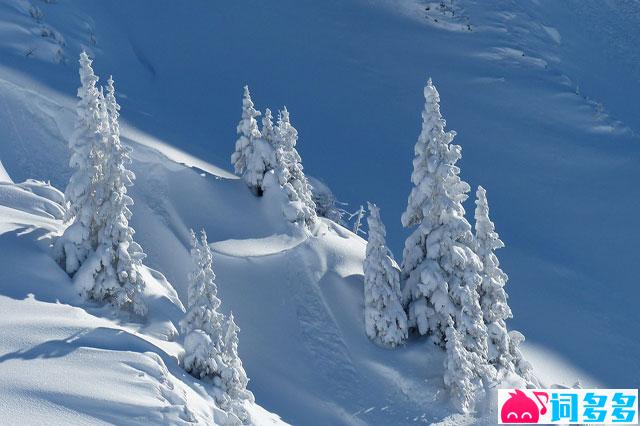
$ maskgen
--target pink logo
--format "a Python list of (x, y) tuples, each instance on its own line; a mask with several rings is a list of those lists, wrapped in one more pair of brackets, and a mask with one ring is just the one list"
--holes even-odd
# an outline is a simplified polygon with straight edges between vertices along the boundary
[[(534, 400), (528, 397), (521, 390), (515, 390), (515, 393), (509, 392), (510, 397), (503, 405), (501, 411), (501, 421), (504, 423), (538, 423), (540, 415), (544, 415), (547, 411), (546, 405), (550, 399), (546, 392), (532, 392), (540, 405), (540, 409)], [(544, 397), (545, 401), (543, 403), (540, 397)]]

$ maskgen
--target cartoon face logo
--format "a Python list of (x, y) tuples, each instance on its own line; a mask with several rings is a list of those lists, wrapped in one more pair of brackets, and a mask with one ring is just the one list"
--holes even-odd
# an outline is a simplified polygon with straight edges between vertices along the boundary
[[(527, 423), (538, 423), (540, 414), (545, 414), (547, 410), (545, 405), (548, 400), (548, 395), (544, 392), (533, 392), (541, 406), (541, 410), (533, 399), (527, 397), (521, 390), (516, 390), (515, 393), (509, 393), (510, 397), (503, 405), (501, 411), (501, 421), (504, 423), (514, 423), (518, 424)], [(545, 398), (545, 404), (540, 400), (543, 395)]]

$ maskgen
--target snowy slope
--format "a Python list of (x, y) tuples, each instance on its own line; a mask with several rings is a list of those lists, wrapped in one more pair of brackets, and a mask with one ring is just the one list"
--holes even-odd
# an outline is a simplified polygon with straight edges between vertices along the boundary
[[(0, 2), (0, 162), (0, 182), (8, 180), (4, 168), (18, 182), (31, 178), (47, 180), (62, 190), (68, 178), (66, 139), (71, 131), (77, 76), (75, 59), (81, 47), (88, 48), (103, 79), (113, 72), (122, 99), (125, 141), (134, 148), (136, 180), (133, 225), (148, 257), (146, 264), (168, 277), (156, 287), (163, 314), (151, 329), (120, 323), (108, 311), (84, 304), (67, 291), (69, 280), (47, 256), (45, 232), (60, 232), (54, 204), (24, 188), (1, 184), (2, 250), (2, 320), (8, 335), (1, 349), (2, 387), (20, 387), (22, 394), (2, 391), (0, 408), (13, 417), (24, 397), (35, 404), (30, 423), (54, 414), (60, 422), (123, 422), (113, 412), (152, 417), (151, 422), (180, 422), (190, 412), (199, 419), (212, 417), (207, 397), (176, 367), (177, 344), (164, 341), (179, 315), (179, 299), (185, 301), (188, 228), (205, 228), (216, 254), (215, 264), (224, 310), (233, 310), (241, 329), (240, 350), (257, 403), (295, 424), (409, 424), (444, 420), (459, 424), (470, 419), (451, 418), (441, 383), (441, 359), (421, 341), (396, 351), (380, 350), (365, 339), (362, 321), (362, 260), (365, 241), (327, 222), (311, 240), (289, 228), (269, 199), (257, 199), (226, 170), (239, 114), (241, 85), (250, 83), (258, 108), (288, 106), (301, 133), (300, 147), (306, 170), (327, 182), (338, 196), (356, 206), (369, 198), (381, 206), (394, 249), (399, 256), (403, 237), (398, 221), (408, 193), (412, 149), (419, 130), (420, 94), (427, 75), (432, 75), (442, 96), (444, 114), (463, 147), (462, 176), (472, 184), (488, 188), (493, 217), (508, 248), (501, 252), (515, 318), (512, 325), (528, 336), (528, 355), (545, 381), (631, 387), (640, 383), (639, 342), (628, 331), (639, 320), (635, 271), (639, 230), (631, 225), (638, 209), (639, 109), (627, 101), (638, 97), (636, 32), (640, 14), (632, 2), (455, 2), (455, 16), (440, 13), (430, 2), (302, 1), (265, 2), (194, 2), (187, 8), (160, 1), (154, 8), (142, 2), (96, 2), (4, 0)], [(76, 392), (84, 376), (70, 382), (64, 371), (89, 362), (104, 366), (105, 386)], [(61, 371), (47, 386), (26, 374), (36, 363), (42, 372)], [(105, 412), (100, 400), (119, 408)], [(592, 27), (605, 36), (592, 40)], [(141, 397), (127, 400), (132, 389)]]
[[(211, 424), (213, 420), (222, 421), (226, 415), (218, 409), (214, 414), (212, 399), (202, 385), (182, 370), (177, 361), (181, 348), (174, 340), (177, 332), (173, 324), (180, 319), (183, 308), (174, 290), (159, 272), (149, 269), (144, 271), (152, 312), (146, 323), (127, 322), (108, 308), (87, 304), (76, 293), (69, 278), (51, 258), (48, 248), (48, 236), (61, 231), (59, 199), (63, 195), (43, 183), (31, 182), (25, 185), (0, 184), (0, 246), (3, 256), (0, 272), (0, 326), (3, 331), (0, 347), (0, 419), (12, 419), (19, 424)], [(275, 424), (279, 419), (256, 406), (250, 408), (257, 424)]]
[(11, 182), (11, 180), (8, 174), (0, 162), (0, 182)]

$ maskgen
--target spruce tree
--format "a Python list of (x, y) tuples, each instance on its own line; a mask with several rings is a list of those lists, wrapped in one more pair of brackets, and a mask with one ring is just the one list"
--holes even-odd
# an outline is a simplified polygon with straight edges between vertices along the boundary
[(407, 318), (400, 301), (400, 289), (399, 274), (391, 257), (391, 253), (387, 247), (385, 241), (386, 231), (380, 217), (379, 209), (375, 204), (369, 203), (368, 207), (370, 213), (367, 219), (369, 228), (368, 240), (366, 248), (366, 255), (364, 263), (364, 312), (366, 333), (371, 340), (383, 346), (394, 347), (403, 343), (407, 337)]
[(507, 302), (507, 295), (504, 289), (508, 276), (501, 270), (495, 250), (502, 248), (504, 244), (500, 239), (493, 222), (489, 219), (489, 208), (485, 189), (480, 185), (476, 191), (475, 230), (476, 251), (483, 265), (482, 281), (479, 287), (480, 302), (483, 313), (483, 318), (488, 330), (489, 349), (488, 354), (490, 363), (509, 370), (514, 370), (513, 360), (509, 346), (509, 337), (505, 321), (512, 316), (511, 310)]
[(224, 362), (222, 358), (223, 347), (222, 332), (224, 317), (218, 310), (221, 303), (217, 295), (217, 287), (214, 280), (215, 276), (212, 267), (212, 255), (206, 239), (206, 234), (203, 229), (200, 240), (196, 236), (191, 229), (191, 257), (193, 264), (193, 268), (189, 275), (187, 312), (180, 322), (181, 331), (185, 335), (184, 344), (185, 353), (182, 362), (184, 369), (196, 378), (209, 381), (221, 388), (222, 386), (221, 373), (224, 368)]
[(243, 405), (244, 400), (254, 401), (253, 394), (246, 389), (248, 379), (238, 353), (238, 328), (231, 313), (225, 324), (224, 315), (219, 311), (221, 302), (217, 295), (212, 252), (208, 244), (206, 232), (202, 230), (199, 240), (191, 229), (191, 231), (191, 256), (193, 268), (189, 275), (187, 312), (180, 323), (182, 332), (185, 336), (184, 344), (185, 352), (183, 363), (185, 370), (198, 379), (209, 381), (223, 391), (215, 398), (222, 409), (235, 416), (243, 423), (250, 423), (250, 417)]
[(147, 312), (142, 296), (144, 282), (140, 274), (142, 260), (146, 257), (139, 244), (134, 241), (135, 230), (128, 225), (132, 214), (130, 208), (133, 204), (133, 200), (127, 193), (127, 188), (133, 185), (135, 174), (127, 168), (131, 162), (130, 149), (121, 143), (118, 119), (120, 107), (116, 99), (114, 81), (110, 76), (107, 83), (107, 95), (102, 100), (102, 108), (104, 136), (102, 175), (96, 187), (96, 197), (100, 203), (95, 215), (98, 219), (99, 225), (97, 254), (100, 259), (100, 265), (95, 271), (95, 285), (87, 291), (90, 297), (97, 300), (111, 300), (120, 308), (130, 307), (136, 314), (143, 315)]
[[(263, 183), (264, 177), (267, 172), (275, 167), (275, 153), (271, 142), (263, 138), (258, 126), (256, 118), (260, 116), (260, 112), (255, 109), (251, 97), (248, 86), (245, 86), (244, 89), (242, 117), (237, 127), (237, 132), (239, 136), (236, 142), (235, 151), (232, 155), (231, 160), (235, 170), (236, 174), (240, 175), (254, 194), (261, 196), (265, 189)], [(266, 123), (266, 130), (269, 138), (273, 139), (273, 132), (272, 123), (270, 123), (270, 117), (266, 117), (263, 123)]]
[(413, 187), (408, 200), (408, 207), (401, 217), (404, 227), (418, 226), (406, 240), (403, 254), (402, 277), (405, 283), (403, 295), (408, 314), (409, 325), (423, 335), (430, 334), (436, 343), (445, 348), (447, 328), (451, 318), (460, 334), (464, 347), (476, 353), (483, 359), (487, 359), (487, 333), (479, 303), (477, 289), (481, 279), (480, 275), (481, 267), (480, 260), (473, 250), (473, 236), (470, 225), (464, 217), (463, 202), (471, 188), (458, 177), (460, 170), (455, 164), (461, 157), (461, 147), (451, 143), (456, 133), (452, 131), (444, 132), (445, 122), (440, 113), (438, 93), (430, 78), (424, 90), (426, 103), (422, 116), (422, 131), (415, 146), (412, 179)]
[(285, 210), (285, 215), (291, 222), (299, 222), (311, 225), (317, 221), (316, 208), (313, 198), (311, 186), (304, 174), (300, 156), (296, 148), (298, 137), (298, 131), (291, 125), (289, 112), (285, 107), (279, 114), (278, 123), (275, 130), (276, 140), (276, 150), (275, 154), (276, 164), (276, 175), (280, 184), (289, 198), (289, 204)]
[(541, 387), (533, 373), (533, 367), (524, 357), (521, 351), (521, 345), (525, 340), (524, 335), (516, 330), (513, 330), (508, 332), (509, 350), (510, 356), (513, 361), (516, 373), (525, 380), (528, 384), (532, 384), (537, 387)]
[(80, 56), (80, 75), (82, 84), (78, 91), (77, 122), (70, 144), (72, 150), (71, 165), (76, 168), (65, 193), (69, 206), (67, 219), (73, 221), (55, 244), (56, 253), (68, 273), (73, 276), (77, 286), (90, 298), (100, 301), (108, 300), (120, 308), (129, 308), (139, 315), (147, 313), (142, 293), (144, 285), (139, 273), (144, 255), (140, 247), (133, 239), (134, 230), (127, 224), (132, 214), (128, 207), (134, 203), (127, 193), (127, 187), (132, 185), (135, 176), (127, 167), (130, 162), (129, 150), (120, 143), (118, 122), (119, 112), (112, 78), (108, 82), (106, 99), (102, 88), (96, 86), (98, 79), (91, 67), (91, 61), (84, 51)]
[(91, 67), (92, 61), (83, 50), (79, 60), (80, 66), (79, 70), (81, 85), (76, 93), (79, 99), (76, 108), (76, 124), (68, 146), (71, 151), (70, 166), (74, 171), (65, 190), (65, 197), (68, 203), (65, 220), (72, 222), (55, 244), (56, 255), (68, 274), (74, 275), (86, 259), (97, 247), (99, 225), (96, 221), (95, 213), (98, 205), (96, 198), (95, 185), (101, 178), (102, 171), (103, 117), (100, 107), (100, 92), (97, 87), (98, 78)]
[(452, 402), (455, 408), (459, 411), (465, 413), (472, 411), (477, 401), (483, 392), (483, 384), (477, 366), (482, 364), (482, 360), (474, 353), (466, 349), (463, 343), (461, 333), (454, 328), (453, 323), (450, 323), (446, 330), (446, 355), (444, 365), (444, 382), (450, 393)]
[(247, 376), (238, 353), (238, 333), (241, 329), (236, 325), (232, 311), (227, 319), (224, 341), (224, 358), (227, 367), (222, 375), (226, 390), (230, 397), (236, 399), (253, 399), (252, 394), (246, 390), (248, 382)]
[(248, 86), (244, 86), (244, 90), (242, 106), (242, 117), (237, 127), (238, 138), (235, 145), (235, 150), (231, 157), (231, 161), (234, 167), (235, 173), (240, 176), (243, 176), (247, 168), (247, 158), (250, 157), (253, 149), (253, 141), (261, 136), (256, 119), (261, 113), (255, 109)]
[(255, 401), (253, 394), (246, 388), (249, 380), (244, 369), (238, 353), (238, 335), (239, 329), (234, 320), (232, 311), (227, 319), (224, 341), (224, 349), (223, 353), (224, 367), (221, 373), (221, 380), (228, 399), (223, 403), (223, 407), (234, 414), (245, 424), (250, 423), (250, 417), (243, 405), (243, 401), (247, 400), (251, 402)]
[(262, 137), (269, 145), (275, 149), (276, 139), (275, 129), (273, 125), (273, 119), (271, 110), (269, 108), (265, 108), (265, 113), (262, 119), (262, 126), (261, 133)]

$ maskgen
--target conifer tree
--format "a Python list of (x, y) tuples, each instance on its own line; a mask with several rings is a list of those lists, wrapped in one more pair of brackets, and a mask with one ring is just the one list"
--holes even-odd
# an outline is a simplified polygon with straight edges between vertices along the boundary
[[(254, 194), (261, 196), (265, 189), (263, 183), (264, 177), (267, 172), (275, 167), (275, 153), (271, 142), (263, 138), (258, 126), (256, 118), (260, 116), (260, 112), (255, 109), (247, 85), (244, 89), (242, 117), (237, 127), (238, 139), (236, 143), (235, 150), (231, 158), (236, 174), (240, 175)], [(273, 128), (270, 115), (263, 120), (263, 124), (266, 124), (267, 137), (273, 140)]]
[(483, 384), (477, 366), (482, 364), (482, 360), (474, 353), (466, 349), (462, 341), (461, 333), (456, 330), (451, 322), (446, 330), (446, 354), (444, 366), (444, 382), (450, 393), (452, 402), (455, 408), (464, 413), (472, 411), (476, 402), (480, 397), (483, 392)]
[(217, 286), (215, 282), (215, 274), (213, 270), (213, 259), (212, 252), (208, 244), (206, 232), (202, 230), (199, 240), (193, 230), (191, 230), (191, 257), (193, 266), (189, 276), (187, 312), (180, 323), (181, 329), (186, 336), (197, 330), (205, 334), (208, 339), (202, 339), (200, 335), (195, 341), (209, 340), (213, 350), (218, 352), (215, 356), (215, 362), (212, 368), (209, 362), (198, 358), (203, 355), (208, 356), (207, 350), (189, 354), (185, 357), (185, 369), (196, 377), (213, 376), (218, 375), (222, 364), (220, 356), (223, 344), (222, 335), (224, 320), (223, 314), (219, 312), (221, 302), (217, 295)]
[(250, 416), (243, 405), (243, 400), (254, 401), (253, 394), (246, 389), (248, 379), (238, 353), (238, 328), (231, 313), (225, 324), (225, 317), (219, 310), (221, 302), (217, 295), (212, 252), (208, 244), (206, 232), (202, 230), (199, 240), (192, 229), (191, 234), (191, 256), (193, 263), (193, 268), (189, 276), (187, 312), (180, 323), (182, 333), (185, 334), (183, 365), (186, 371), (197, 378), (209, 381), (223, 391), (216, 399), (221, 408), (236, 417), (245, 424), (250, 422)]
[(298, 131), (291, 125), (289, 111), (285, 108), (280, 112), (277, 126), (275, 130), (276, 140), (276, 148), (275, 157), (277, 166), (276, 175), (280, 184), (283, 188), (290, 201), (285, 211), (285, 215), (291, 222), (301, 222), (311, 226), (317, 220), (316, 207), (313, 199), (311, 186), (304, 174), (300, 156), (296, 148), (298, 137)]
[(224, 357), (227, 367), (222, 375), (226, 390), (230, 397), (236, 399), (253, 399), (253, 395), (246, 389), (248, 382), (247, 376), (238, 353), (238, 333), (241, 329), (236, 325), (232, 311), (227, 319), (224, 341)]
[(234, 320), (232, 312), (227, 319), (224, 341), (224, 349), (223, 353), (224, 367), (221, 373), (221, 380), (228, 399), (222, 406), (237, 416), (242, 423), (246, 424), (250, 423), (250, 416), (242, 404), (246, 400), (251, 402), (255, 401), (253, 394), (246, 388), (249, 380), (244, 369), (238, 353), (238, 334), (239, 329)]
[(403, 343), (407, 337), (407, 318), (400, 302), (400, 289), (399, 274), (391, 257), (391, 253), (387, 247), (385, 241), (386, 231), (380, 217), (379, 209), (375, 204), (369, 203), (368, 207), (370, 213), (368, 217), (369, 237), (367, 244), (364, 265), (364, 311), (366, 332), (369, 338), (375, 342), (384, 346), (394, 347)]
[(268, 108), (266, 108), (265, 113), (262, 119), (262, 125), (261, 134), (263, 139), (275, 150), (276, 138), (275, 129), (273, 125), (273, 119), (271, 110)]
[(415, 146), (412, 179), (414, 186), (409, 197), (407, 209), (402, 216), (402, 222), (405, 227), (418, 226), (406, 240), (403, 254), (402, 277), (405, 283), (403, 294), (410, 327), (414, 327), (421, 335), (430, 334), (436, 343), (445, 348), (447, 326), (452, 318), (456, 330), (460, 332), (464, 347), (478, 354), (482, 360), (487, 358), (487, 334), (479, 304), (477, 288), (480, 283), (481, 263), (473, 248), (473, 236), (470, 225), (464, 217), (464, 209), (462, 205), (470, 188), (458, 175), (460, 171), (455, 164), (461, 157), (461, 147), (451, 143), (455, 135), (454, 131), (444, 132), (445, 122), (440, 113), (438, 93), (430, 78), (424, 90), (426, 103), (422, 116), (422, 131)]
[(91, 61), (83, 51), (80, 56), (80, 68), (81, 86), (78, 90), (77, 122), (70, 144), (72, 152), (71, 165), (76, 169), (67, 187), (66, 196), (69, 206), (67, 219), (72, 222), (55, 244), (56, 255), (84, 294), (95, 301), (108, 300), (120, 308), (129, 308), (139, 315), (147, 313), (142, 293), (144, 285), (139, 272), (142, 260), (145, 256), (140, 247), (133, 239), (134, 230), (129, 226), (131, 199), (127, 194), (127, 187), (131, 186), (135, 177), (127, 167), (130, 162), (129, 150), (120, 143), (118, 119), (119, 112), (112, 78), (108, 82), (106, 99), (102, 88), (96, 86), (98, 79), (91, 67)]
[(95, 271), (93, 288), (87, 289), (90, 297), (97, 300), (111, 300), (120, 308), (129, 307), (140, 316), (146, 314), (146, 306), (142, 297), (144, 282), (139, 272), (142, 265), (142, 260), (146, 257), (139, 244), (134, 241), (135, 230), (128, 225), (132, 214), (129, 207), (133, 205), (133, 201), (127, 193), (127, 188), (133, 185), (135, 174), (126, 167), (131, 163), (130, 150), (121, 143), (118, 119), (120, 107), (116, 99), (114, 81), (110, 76), (107, 83), (107, 94), (104, 99), (101, 94), (104, 139), (103, 152), (102, 176), (96, 187), (96, 197), (100, 203), (95, 215), (99, 224), (97, 255), (100, 259), (100, 265)]
[(508, 332), (509, 352), (515, 368), (515, 372), (529, 383), (540, 388), (539, 384), (533, 374), (533, 367), (524, 357), (520, 348), (525, 339), (524, 335), (516, 330), (513, 330)]
[(95, 185), (101, 179), (102, 169), (102, 145), (104, 133), (102, 115), (100, 108), (100, 93), (97, 87), (98, 78), (91, 67), (92, 61), (83, 50), (79, 58), (80, 67), (79, 71), (81, 84), (77, 92), (79, 100), (76, 107), (76, 123), (69, 145), (71, 151), (70, 166), (74, 171), (65, 190), (65, 197), (68, 203), (68, 208), (65, 219), (72, 222), (55, 244), (56, 255), (68, 274), (74, 275), (82, 264), (97, 246), (99, 224), (96, 221), (95, 214), (98, 202), (96, 198)]
[(479, 287), (480, 302), (483, 313), (483, 317), (488, 330), (489, 360), (492, 364), (510, 370), (514, 369), (513, 360), (509, 346), (509, 337), (505, 321), (513, 316), (507, 302), (507, 295), (504, 289), (508, 276), (501, 270), (495, 250), (502, 248), (504, 244), (500, 239), (493, 222), (489, 219), (489, 208), (485, 189), (480, 185), (476, 192), (475, 229), (476, 252), (479, 256), (483, 266), (482, 281)]
[(238, 138), (235, 145), (235, 150), (231, 157), (231, 161), (234, 167), (235, 173), (240, 176), (244, 175), (247, 168), (247, 158), (250, 157), (253, 149), (253, 141), (261, 136), (256, 119), (261, 113), (255, 109), (248, 86), (244, 86), (243, 102), (242, 107), (242, 117), (237, 127)]

